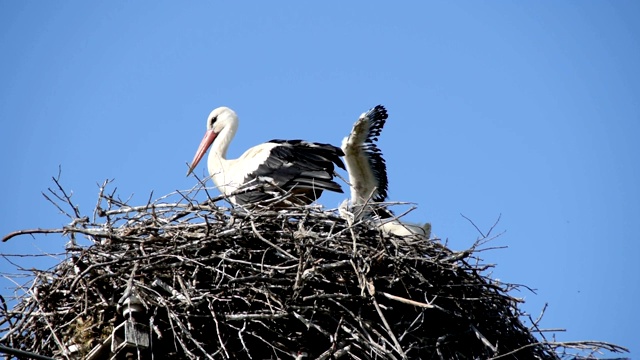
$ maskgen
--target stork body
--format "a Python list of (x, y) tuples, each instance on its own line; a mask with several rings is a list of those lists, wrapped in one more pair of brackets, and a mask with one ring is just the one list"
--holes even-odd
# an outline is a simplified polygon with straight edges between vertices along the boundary
[[(344, 138), (342, 144), (342, 149), (345, 154), (345, 162), (349, 177), (351, 196), (351, 204), (350, 214), (357, 220), (363, 217), (370, 217), (383, 232), (400, 236), (417, 235), (424, 237), (428, 237), (426, 230), (420, 226), (402, 222), (389, 210), (379, 204), (386, 200), (388, 195), (388, 181), (386, 164), (381, 151), (377, 145), (378, 138), (388, 118), (387, 111), (382, 105), (378, 105), (361, 115), (354, 125), (352, 130), (348, 137)], [(343, 203), (341, 210), (349, 206)]]
[(207, 131), (195, 155), (187, 175), (191, 173), (209, 148), (211, 148), (208, 158), (208, 170), (215, 184), (223, 194), (228, 195), (231, 202), (242, 205), (273, 198), (288, 192), (293, 195), (290, 202), (300, 204), (309, 204), (318, 198), (324, 190), (342, 192), (340, 185), (333, 181), (335, 165), (344, 169), (344, 165), (340, 157), (344, 155), (340, 148), (328, 144), (307, 142), (302, 140), (272, 140), (249, 149), (237, 159), (227, 159), (226, 154), (230, 143), (238, 129), (238, 117), (234, 111), (226, 107), (221, 107), (212, 111), (207, 121)]

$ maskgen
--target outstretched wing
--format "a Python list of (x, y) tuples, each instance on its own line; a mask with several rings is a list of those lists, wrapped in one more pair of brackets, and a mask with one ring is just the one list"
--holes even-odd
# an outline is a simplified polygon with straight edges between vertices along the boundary
[(354, 125), (350, 135), (343, 140), (342, 147), (345, 154), (345, 160), (351, 186), (351, 197), (352, 205), (361, 205), (370, 200), (374, 202), (386, 201), (388, 189), (388, 181), (385, 161), (376, 143), (388, 117), (386, 109), (382, 105), (378, 105), (361, 115)]

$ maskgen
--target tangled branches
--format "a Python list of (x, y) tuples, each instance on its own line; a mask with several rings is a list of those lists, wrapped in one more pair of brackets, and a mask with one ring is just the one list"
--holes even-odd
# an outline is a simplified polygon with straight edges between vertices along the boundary
[[(35, 271), (32, 284), (12, 309), (0, 308), (0, 345), (49, 356), (72, 358), (108, 358), (121, 324), (129, 321), (136, 325), (125, 331), (139, 331), (144, 335), (132, 357), (233, 359), (294, 358), (418, 359), (515, 358), (557, 359), (567, 355), (566, 349), (625, 351), (621, 347), (604, 343), (556, 343), (536, 338), (537, 322), (530, 329), (523, 325), (518, 299), (508, 295), (514, 286), (497, 282), (483, 274), (487, 268), (476, 256), (475, 247), (463, 252), (453, 252), (436, 240), (412, 237), (402, 238), (384, 234), (365, 221), (349, 225), (334, 211), (325, 211), (313, 206), (274, 210), (268, 208), (232, 209), (220, 206), (217, 198), (199, 204), (192, 199), (201, 188), (185, 194), (179, 192), (142, 206), (129, 206), (113, 193), (106, 194), (104, 182), (92, 221), (80, 215), (60, 186), (54, 193), (71, 207), (72, 224), (62, 229), (21, 231), (8, 235), (5, 240), (25, 233), (59, 232), (70, 238), (66, 260), (49, 271)], [(77, 245), (77, 235), (90, 240), (89, 246)]]

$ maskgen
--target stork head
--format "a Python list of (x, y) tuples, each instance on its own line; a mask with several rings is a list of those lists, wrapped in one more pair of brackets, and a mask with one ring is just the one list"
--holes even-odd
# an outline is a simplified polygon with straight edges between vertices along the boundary
[(238, 118), (235, 112), (231, 109), (227, 107), (220, 107), (213, 110), (209, 115), (207, 122), (207, 129), (194, 157), (188, 171), (187, 176), (191, 174), (209, 148), (210, 148), (216, 138), (226, 127), (230, 133), (232, 137), (237, 128)]
[(227, 107), (218, 107), (212, 111), (209, 115), (207, 122), (207, 131), (214, 131), (217, 135), (221, 132), (223, 128), (229, 126), (233, 123), (236, 123), (238, 120), (236, 113), (231, 109)]

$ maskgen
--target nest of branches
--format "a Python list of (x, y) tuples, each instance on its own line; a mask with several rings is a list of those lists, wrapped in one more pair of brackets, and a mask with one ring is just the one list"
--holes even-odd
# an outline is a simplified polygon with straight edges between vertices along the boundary
[(292, 358), (419, 359), (468, 359), (472, 358), (553, 359), (570, 356), (568, 348), (590, 356), (597, 350), (625, 351), (619, 346), (597, 342), (556, 343), (545, 339), (535, 320), (527, 327), (518, 306), (521, 300), (509, 295), (515, 286), (497, 282), (485, 275), (488, 267), (477, 256), (476, 246), (462, 252), (451, 251), (438, 240), (412, 236), (403, 238), (381, 233), (370, 221), (347, 222), (335, 211), (312, 206), (283, 209), (256, 206), (251, 209), (230, 208), (223, 198), (211, 198), (198, 204), (193, 198), (205, 188), (170, 195), (142, 206), (130, 206), (102, 186), (92, 219), (82, 216), (59, 185), (51, 197), (60, 209), (70, 205), (72, 223), (62, 229), (21, 231), (8, 235), (4, 240), (23, 233), (60, 233), (69, 238), (65, 260), (50, 270), (33, 270), (34, 280), (21, 288), (23, 294), (12, 308), (0, 308), (0, 345), (56, 358), (109, 358), (113, 349), (105, 350), (118, 332), (119, 325), (127, 321), (142, 325), (141, 331), (147, 338), (128, 357), (236, 359)]

